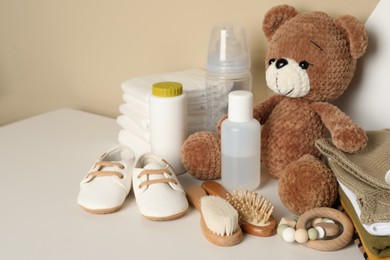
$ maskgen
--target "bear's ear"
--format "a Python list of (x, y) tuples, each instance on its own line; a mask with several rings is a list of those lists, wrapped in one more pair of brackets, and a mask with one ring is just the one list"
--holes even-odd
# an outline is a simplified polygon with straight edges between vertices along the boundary
[(270, 40), (278, 28), (288, 20), (297, 15), (298, 13), (295, 8), (287, 5), (280, 5), (272, 8), (266, 13), (263, 22), (263, 30), (268, 40)]
[(368, 42), (368, 36), (364, 26), (362, 22), (355, 17), (349, 15), (345, 15), (339, 17), (334, 20), (336, 27), (346, 36), (348, 43), (351, 56), (355, 59), (360, 58), (365, 52), (367, 48)]

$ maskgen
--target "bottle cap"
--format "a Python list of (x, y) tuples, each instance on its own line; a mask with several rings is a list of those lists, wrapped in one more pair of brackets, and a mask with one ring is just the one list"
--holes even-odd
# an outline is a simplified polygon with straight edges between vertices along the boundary
[(178, 96), (182, 94), (183, 90), (182, 84), (177, 82), (159, 82), (152, 85), (152, 95), (160, 97), (171, 97)]
[(245, 30), (241, 27), (228, 24), (223, 24), (214, 27), (211, 33), (210, 38), (207, 62), (207, 70), (214, 73), (244, 73), (250, 69), (250, 58), (246, 39)]
[(250, 91), (246, 91), (240, 90), (238, 91), (233, 91), (229, 93), (228, 113), (228, 117), (230, 121), (237, 122), (247, 122), (253, 119), (253, 95)]

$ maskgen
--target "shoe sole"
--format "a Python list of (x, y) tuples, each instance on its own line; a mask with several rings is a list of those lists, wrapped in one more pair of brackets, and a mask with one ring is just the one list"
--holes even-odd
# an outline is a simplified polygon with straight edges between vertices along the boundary
[(108, 214), (113, 213), (119, 210), (120, 208), (121, 210), (122, 205), (116, 207), (104, 209), (93, 209), (87, 208), (81, 205), (79, 205), (81, 208), (90, 213), (95, 214)]
[(184, 211), (173, 215), (168, 216), (164, 216), (158, 217), (154, 216), (150, 216), (142, 215), (146, 218), (150, 220), (157, 221), (165, 221), (177, 219), (181, 217), (185, 214), (187, 210)]

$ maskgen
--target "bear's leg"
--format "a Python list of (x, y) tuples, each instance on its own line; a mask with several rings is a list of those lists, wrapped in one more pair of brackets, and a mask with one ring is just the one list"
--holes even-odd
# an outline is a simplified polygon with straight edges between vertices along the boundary
[(338, 195), (336, 178), (330, 168), (317, 158), (311, 155), (304, 155), (298, 160), (289, 164), (281, 173), (279, 180), (279, 196), (284, 205), (291, 211), (299, 215), (310, 209), (317, 207), (329, 207), (333, 205)]
[(217, 179), (221, 177), (221, 147), (220, 140), (216, 134), (211, 132), (205, 131), (201, 131), (193, 134), (188, 137), (183, 144), (181, 150), (182, 162), (187, 172), (194, 176), (196, 178), (203, 180), (208, 180)]

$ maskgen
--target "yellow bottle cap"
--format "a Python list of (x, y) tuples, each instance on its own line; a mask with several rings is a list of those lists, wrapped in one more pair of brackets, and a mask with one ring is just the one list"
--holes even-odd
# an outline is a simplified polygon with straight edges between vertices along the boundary
[(183, 90), (182, 84), (177, 82), (160, 82), (152, 85), (152, 93), (154, 96), (163, 97), (171, 97), (178, 96), (182, 94)]

